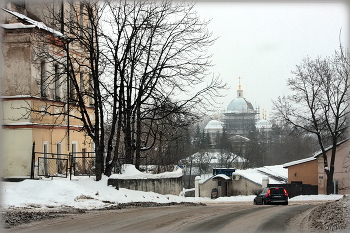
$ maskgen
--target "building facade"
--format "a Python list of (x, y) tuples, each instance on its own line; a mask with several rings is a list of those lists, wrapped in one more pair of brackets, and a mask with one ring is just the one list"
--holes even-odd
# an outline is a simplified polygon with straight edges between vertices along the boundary
[[(2, 163), (3, 167), (2, 178), (20, 177), (25, 178), (41, 175), (54, 176), (67, 171), (67, 163), (62, 164), (60, 159), (67, 159), (68, 153), (78, 154), (82, 157), (88, 157), (93, 155), (94, 145), (90, 138), (86, 135), (79, 117), (78, 107), (71, 99), (71, 91), (69, 87), (66, 67), (50, 58), (55, 57), (64, 59), (65, 54), (51, 42), (65, 43), (64, 30), (44, 17), (45, 13), (63, 12), (63, 1), (54, 1), (42, 3), (34, 1), (7, 1), (2, 9), (1, 22), (3, 66), (1, 95), (2, 95), (1, 105), (3, 117), (2, 136)], [(81, 72), (77, 77), (81, 88), (88, 82), (89, 76)], [(84, 162), (79, 165), (81, 171), (92, 165)], [(86, 107), (93, 118), (94, 111), (92, 106)], [(91, 105), (91, 101), (86, 98), (86, 105)], [(44, 51), (47, 56), (43, 56), (39, 51)], [(71, 47), (77, 51), (82, 51), (75, 47)], [(41, 168), (40, 160), (45, 165)], [(52, 9), (52, 11), (45, 11), (45, 9)], [(44, 42), (50, 40), (49, 44)]]
[[(283, 167), (288, 169), (288, 183), (297, 182), (301, 182), (304, 184), (318, 185), (318, 194), (327, 194), (327, 176), (324, 170), (323, 156), (321, 152), (316, 152), (314, 156), (305, 159), (299, 160), (284, 164)], [(333, 180), (338, 185), (337, 192), (340, 194), (350, 194), (350, 155), (349, 151), (350, 141), (349, 139), (341, 142), (337, 145), (335, 162), (334, 167), (334, 175)], [(329, 162), (330, 160), (332, 148), (330, 147), (326, 149), (328, 160)]]

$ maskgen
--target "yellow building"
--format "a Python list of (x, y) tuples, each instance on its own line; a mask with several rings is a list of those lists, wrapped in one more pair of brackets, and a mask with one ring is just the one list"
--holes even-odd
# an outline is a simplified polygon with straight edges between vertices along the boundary
[[(65, 37), (60, 30), (50, 26), (50, 22), (45, 22), (45, 19), (41, 19), (42, 15), (36, 15), (40, 9), (37, 2), (32, 4), (28, 1), (7, 1), (1, 14), (1, 20), (3, 67), (2, 74), (1, 102), (3, 123), (2, 128), (2, 178), (23, 178), (43, 176), (64, 176), (69, 170), (72, 160), (77, 174), (90, 174), (94, 160), (84, 158), (93, 157), (94, 144), (84, 131), (79, 116), (78, 106), (74, 104), (67, 80), (66, 68), (60, 64), (39, 56), (36, 49), (40, 47), (53, 56), (65, 56), (57, 51), (60, 51), (50, 44), (40, 45), (32, 34), (42, 35), (46, 38), (57, 40), (57, 43), (64, 43)], [(81, 88), (87, 85), (89, 77), (87, 73), (81, 72), (76, 76)], [(92, 120), (94, 113), (91, 99), (85, 99), (86, 108)], [(51, 7), (64, 7), (57, 0)], [(75, 160), (69, 158), (69, 152), (75, 157), (82, 157)], [(75, 47), (75, 51), (82, 51)]]

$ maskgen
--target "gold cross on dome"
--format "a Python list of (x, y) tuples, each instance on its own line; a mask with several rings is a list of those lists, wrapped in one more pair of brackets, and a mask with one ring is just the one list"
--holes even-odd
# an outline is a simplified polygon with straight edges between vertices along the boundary
[(238, 85), (239, 90), (243, 90), (241, 88), (241, 82), (240, 84), (241, 77), (237, 78), (239, 79), (239, 87)]

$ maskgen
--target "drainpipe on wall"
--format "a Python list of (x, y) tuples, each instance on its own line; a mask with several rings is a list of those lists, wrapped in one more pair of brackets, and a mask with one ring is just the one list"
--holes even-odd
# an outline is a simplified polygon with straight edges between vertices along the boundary
[(200, 192), (198, 191), (200, 191), (199, 188), (199, 181), (201, 180), (200, 176), (196, 176), (195, 179), (195, 197), (199, 197)]

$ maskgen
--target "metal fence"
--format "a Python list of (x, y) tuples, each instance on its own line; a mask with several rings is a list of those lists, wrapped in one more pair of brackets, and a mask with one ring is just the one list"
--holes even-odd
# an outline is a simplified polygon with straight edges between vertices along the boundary
[(67, 178), (68, 170), (68, 159), (55, 158), (39, 157), (38, 160), (38, 176), (53, 177), (62, 177)]
[(37, 163), (32, 163), (32, 167), (34, 170), (37, 169), (37, 175), (47, 177), (62, 177), (67, 178), (68, 174), (76, 176), (90, 176), (95, 175), (95, 161), (96, 161), (94, 152), (87, 152), (77, 152), (66, 154), (56, 154), (50, 153), (34, 152), (36, 157), (38, 158)]
[[(96, 175), (95, 170), (96, 161), (95, 152), (89, 152), (83, 151), (81, 152), (72, 152), (68, 154), (58, 154), (50, 153), (34, 152), (32, 167), (33, 170), (37, 169), (37, 175), (47, 177), (65, 177), (65, 179), (68, 175), (81, 176), (92, 176)], [(124, 163), (125, 165), (125, 158), (118, 158), (112, 169), (112, 173), (121, 173), (121, 168)], [(140, 157), (141, 164), (146, 164), (146, 170), (147, 168), (147, 157)], [(38, 158), (38, 163), (35, 162), (34, 158)], [(34, 172), (33, 177), (34, 179)]]
[(74, 174), (74, 176), (88, 176), (95, 175), (95, 165), (96, 159), (94, 155), (94, 152), (76, 152), (72, 154), (70, 154), (70, 156), (72, 163), (72, 174)]

